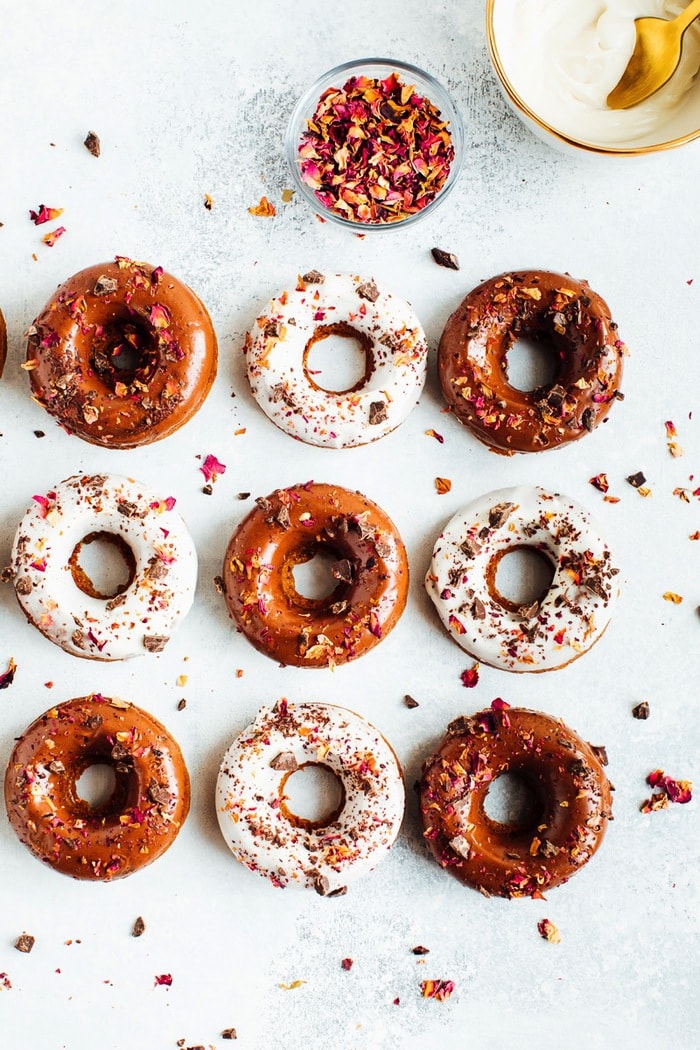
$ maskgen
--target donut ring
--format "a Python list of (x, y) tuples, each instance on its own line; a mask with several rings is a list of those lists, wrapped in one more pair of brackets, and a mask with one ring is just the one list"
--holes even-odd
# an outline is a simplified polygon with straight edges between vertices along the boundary
[[(130, 703), (93, 694), (64, 702), (44, 713), (26, 729), (12, 751), (5, 775), (5, 800), (9, 820), (20, 841), (38, 858), (57, 871), (79, 879), (108, 881), (129, 875), (157, 859), (173, 843), (190, 809), (190, 781), (180, 748), (162, 724), (151, 715)], [(87, 768), (96, 764), (112, 766), (116, 782), (111, 798), (95, 809), (77, 795), (76, 784)]]
[[(577, 440), (596, 427), (605, 418), (614, 400), (618, 398), (625, 347), (619, 338), (607, 304), (583, 281), (549, 271), (525, 271), (501, 274), (481, 284), (468, 295), (447, 322), (438, 348), (438, 367), (443, 394), (451, 410), (478, 439), (496, 451), (508, 453), (540, 451)], [(550, 347), (557, 368), (551, 383), (525, 393), (508, 383), (507, 353), (521, 335)]]
[[(371, 871), (393, 843), (399, 831), (405, 807), (405, 793), (400, 765), (392, 749), (379, 732), (359, 715), (340, 707), (318, 703), (291, 704), (282, 699), (273, 709), (262, 707), (253, 723), (234, 740), (223, 759), (216, 786), (216, 807), (221, 831), (230, 850), (238, 860), (279, 887), (291, 886), (313, 888), (322, 896), (342, 896), (348, 883)], [(341, 806), (325, 820), (316, 823), (296, 816), (286, 807), (285, 785), (291, 773), (307, 765), (321, 765), (333, 771), (343, 788)]]
[[(304, 667), (331, 667), (355, 659), (378, 644), (394, 627), (406, 605), (409, 571), (405, 548), (393, 522), (376, 504), (361, 494), (334, 485), (309, 483), (278, 490), (256, 501), (257, 505), (238, 526), (229, 543), (224, 560), (223, 577), (224, 595), (230, 616), (255, 648), (283, 664)], [(326, 598), (312, 599), (297, 593), (292, 570), (321, 551), (337, 559), (332, 572), (338, 584)]]
[[(436, 860), (450, 874), (488, 896), (541, 898), (543, 893), (568, 880), (594, 855), (601, 842), (611, 815), (611, 789), (600, 758), (607, 762), (604, 749), (591, 747), (561, 721), (535, 711), (510, 707), (503, 701), (494, 701), (491, 709), (453, 721), (436, 752), (424, 765), (419, 786), (424, 839)], [(484, 802), (491, 783), (504, 773), (515, 774), (529, 786), (535, 797), (534, 809), (522, 825), (511, 825), (492, 820), (484, 811)]]
[(116, 262), (99, 264), (80, 271), (61, 285), (30, 327), (27, 358), (33, 397), (70, 432), (91, 443), (110, 448), (133, 448), (165, 438), (186, 423), (201, 407), (215, 378), (217, 365), (217, 340), (206, 306), (190, 288), (158, 267), (117, 256)]
[[(349, 274), (324, 275), (314, 271), (299, 279), (297, 287), (270, 301), (246, 338), (245, 349), (248, 377), (254, 398), (268, 417), (282, 430), (301, 441), (318, 446), (337, 448), (358, 446), (382, 438), (401, 424), (417, 403), (425, 381), (428, 347), (423, 329), (409, 305), (388, 292), (378, 289), (374, 281)], [(365, 354), (366, 368), (363, 378), (347, 391), (331, 392), (318, 385), (308, 369), (308, 355), (313, 345), (332, 334), (356, 338)]]
[[(173, 509), (175, 498), (162, 499), (131, 479), (114, 475), (73, 476), (42, 495), (36, 497), (17, 528), (11, 563), (16, 596), (29, 622), (38, 628), (48, 639), (75, 656), (107, 661), (126, 659), (149, 652), (161, 652), (174, 629), (192, 605), (197, 579), (197, 555), (184, 520)], [(119, 548), (129, 571), (129, 580), (112, 595), (100, 594), (78, 564), (81, 547), (99, 538)]]
[(7, 333), (5, 320), (2, 312), (0, 309), (0, 378), (2, 376), (7, 354)]
[[(524, 486), (493, 491), (473, 501), (453, 517), (437, 539), (425, 585), (443, 623), (455, 642), (478, 661), (507, 671), (528, 672), (546, 671), (566, 666), (593, 646), (606, 630), (618, 592), (610, 551), (601, 537), (594, 531), (588, 511), (574, 499)], [(536, 552), (549, 562), (554, 573), (550, 586), (540, 600), (520, 607), (499, 594), (495, 582), (498, 565), (504, 555), (522, 548)]]

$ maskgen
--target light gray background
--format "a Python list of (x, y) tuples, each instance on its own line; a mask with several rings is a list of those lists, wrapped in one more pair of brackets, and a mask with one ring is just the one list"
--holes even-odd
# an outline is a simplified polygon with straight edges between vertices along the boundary
[[(638, 813), (651, 768), (697, 780), (699, 544), (687, 539), (700, 525), (700, 502), (682, 503), (672, 489), (700, 485), (698, 412), (699, 147), (630, 162), (561, 155), (535, 140), (505, 108), (489, 65), (483, 31), (483, 1), (357, 0), (351, 4), (298, 2), (0, 3), (3, 38), (0, 72), (0, 302), (9, 325), (9, 358), (0, 388), (0, 561), (7, 564), (14, 530), (32, 495), (75, 471), (123, 471), (176, 497), (200, 550), (200, 585), (194, 610), (164, 654), (114, 666), (74, 660), (26, 625), (9, 586), (0, 589), (0, 667), (12, 656), (19, 664), (15, 684), (0, 694), (0, 766), (26, 724), (53, 703), (91, 691), (123, 696), (153, 711), (181, 741), (194, 782), (193, 810), (176, 844), (159, 862), (131, 878), (108, 886), (72, 882), (35, 862), (0, 818), (0, 966), (14, 986), (0, 993), (0, 1046), (5, 1050), (167, 1050), (177, 1043), (222, 1047), (221, 1029), (236, 1026), (241, 1048), (609, 1047), (690, 1048), (697, 1040), (697, 803), (646, 816)], [(631, 349), (624, 382), (626, 398), (595, 433), (563, 451), (513, 459), (492, 456), (442, 410), (433, 362), (421, 404), (402, 428), (379, 444), (340, 453), (297, 445), (267, 422), (247, 392), (241, 353), (243, 335), (266, 300), (311, 268), (366, 273), (413, 303), (434, 349), (447, 316), (476, 282), (508, 268), (566, 269), (604, 294)], [(559, 715), (587, 739), (608, 747), (616, 818), (595, 861), (545, 902), (487, 900), (445, 875), (422, 850), (412, 783), (449, 720), (497, 697)], [(232, 861), (218, 832), (211, 798), (220, 755), (260, 705), (282, 696), (342, 703), (369, 717), (391, 741), (405, 767), (409, 810), (396, 848), (375, 872), (339, 901), (276, 890)], [(465, 691), (458, 676), (471, 662), (440, 629), (421, 585), (433, 540), (450, 515), (476, 494), (516, 482), (561, 489), (592, 507), (622, 566), (623, 599), (604, 639), (570, 668), (542, 676), (514, 676), (483, 668), (477, 689)], [(76, 270), (119, 253), (163, 265), (195, 287), (210, 308), (222, 346), (219, 378), (203, 410), (179, 435), (147, 449), (109, 453), (66, 436), (29, 397), (22, 334), (57, 284)], [(258, 495), (309, 477), (360, 488), (391, 513), (407, 543), (413, 576), (407, 613), (374, 653), (334, 673), (278, 668), (235, 634), (212, 584), (232, 528), (248, 506), (234, 498), (243, 489)], [(300, 199), (282, 205), (280, 192), (291, 185), (281, 143), (295, 97), (320, 73), (339, 62), (373, 53), (421, 64), (450, 87), (466, 121), (467, 155), (459, 186), (436, 215), (410, 230), (361, 239), (315, 219)], [(27, 216), (40, 203), (64, 207), (65, 236), (50, 250)], [(212, 452), (228, 466), (211, 497), (202, 496), (197, 456)], [(446, 1004), (420, 999), (419, 982), (425, 978), (454, 979), (457, 991)], [(686, 455), (672, 460), (664, 442), (664, 419), (675, 420)], [(436, 245), (459, 255), (460, 273), (435, 267), (428, 250)], [(605, 504), (587, 479), (605, 470), (620, 504)], [(623, 479), (641, 468), (655, 493), (644, 501)], [(535, 926), (546, 915), (562, 930), (559, 946), (542, 941)], [(273, 220), (247, 214), (264, 192), (279, 209)], [(24, 929), (38, 938), (32, 955), (19, 955), (11, 945)], [(81, 145), (89, 128), (102, 138), (103, 155), (95, 161)], [(644, 698), (652, 705), (649, 722), (633, 721), (630, 708)], [(129, 935), (139, 913), (149, 928), (139, 941)], [(436, 475), (453, 479), (449, 495), (435, 494)], [(154, 987), (154, 974), (173, 973), (172, 988)], [(684, 595), (680, 607), (661, 600), (667, 589)], [(431, 948), (423, 962), (409, 952), (419, 942)], [(445, 435), (444, 445), (424, 435), (430, 426)], [(421, 702), (412, 712), (402, 702), (407, 691)]]

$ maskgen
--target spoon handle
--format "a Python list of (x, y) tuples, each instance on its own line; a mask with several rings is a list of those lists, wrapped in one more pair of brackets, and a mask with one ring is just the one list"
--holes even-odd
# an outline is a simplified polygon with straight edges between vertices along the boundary
[(692, 0), (681, 14), (677, 16), (676, 23), (680, 32), (683, 33), (689, 26), (700, 14), (700, 0)]

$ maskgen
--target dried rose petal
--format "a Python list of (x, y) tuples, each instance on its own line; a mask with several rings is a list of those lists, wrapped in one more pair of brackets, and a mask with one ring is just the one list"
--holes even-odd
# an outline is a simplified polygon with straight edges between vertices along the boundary
[(541, 937), (551, 943), (561, 943), (561, 936), (557, 927), (548, 919), (544, 918), (538, 922), (537, 927)]
[(264, 196), (262, 196), (258, 205), (248, 208), (249, 213), (254, 216), (261, 217), (272, 217), (276, 216), (276, 210), (273, 204)]
[(450, 479), (441, 477), (435, 477), (435, 485), (437, 493), (441, 495), (447, 493), (451, 490), (452, 484)]
[(609, 484), (607, 476), (605, 473), (601, 473), (589, 479), (589, 483), (599, 491), (603, 493), (607, 493), (609, 489)]
[(464, 670), (460, 676), (463, 685), (467, 688), (472, 688), (476, 686), (479, 680), (479, 664), (475, 663), (472, 667)]
[(199, 469), (204, 475), (207, 482), (212, 481), (216, 481), (218, 476), (225, 473), (226, 469), (226, 465), (222, 464), (214, 455), (210, 454), (206, 456), (203, 464)]
[(17, 665), (14, 659), (10, 658), (8, 663), (8, 667), (6, 671), (0, 675), (0, 690), (8, 688), (14, 680), (17, 667)]
[(441, 444), (443, 444), (445, 439), (440, 433), (431, 428), (425, 431), (425, 434), (434, 438)]
[(667, 775), (660, 769), (656, 769), (648, 774), (646, 781), (654, 790), (654, 794), (642, 803), (640, 808), (643, 813), (648, 813), (668, 808), (669, 803), (685, 804), (692, 800), (692, 782), (685, 780), (678, 781)]
[(436, 999), (438, 1001), (444, 1001), (450, 998), (455, 988), (455, 983), (450, 980), (427, 980), (420, 983), (421, 992), (424, 998)]
[(352, 968), (353, 964), (353, 960), (348, 957), (341, 960), (341, 966), (343, 970), (348, 971)]
[(53, 247), (58, 239), (66, 232), (66, 227), (61, 226), (43, 236), (42, 240), (48, 247)]
[(41, 204), (37, 211), (31, 210), (29, 211), (30, 218), (36, 226), (55, 220), (63, 213), (64, 208), (54, 208)]
[(156, 975), (155, 980), (155, 986), (171, 986), (173, 982), (172, 974), (162, 974), (160, 975)]
[(663, 599), (670, 602), (674, 604), (681, 604), (683, 600), (683, 597), (674, 592), (668, 591), (662, 595)]

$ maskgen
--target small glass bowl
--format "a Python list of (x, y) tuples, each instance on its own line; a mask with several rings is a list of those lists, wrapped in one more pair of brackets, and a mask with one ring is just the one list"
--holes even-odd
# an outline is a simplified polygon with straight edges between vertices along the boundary
[[(286, 134), (285, 147), (296, 189), (319, 216), (357, 233), (407, 227), (431, 214), (450, 192), (457, 181), (464, 158), (464, 129), (459, 111), (442, 85), (429, 74), (412, 65), (386, 58), (369, 58), (344, 63), (335, 67), (317, 79), (301, 97), (293, 110)], [(394, 221), (371, 222), (346, 218), (321, 202), (313, 189), (301, 177), (299, 151), (300, 142), (324, 92), (331, 87), (340, 88), (353, 76), (363, 76), (375, 79), (384, 79), (394, 72), (405, 85), (413, 85), (418, 93), (432, 103), (448, 126), (454, 154), (446, 180), (435, 196), (419, 211)]]

